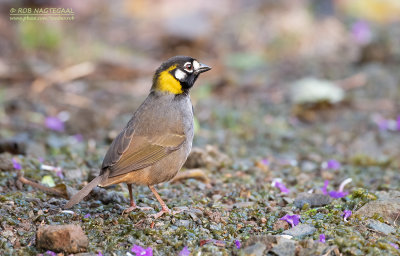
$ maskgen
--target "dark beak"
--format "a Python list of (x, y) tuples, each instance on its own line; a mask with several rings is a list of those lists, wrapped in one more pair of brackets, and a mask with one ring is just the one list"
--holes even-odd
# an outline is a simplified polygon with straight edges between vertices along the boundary
[(208, 66), (204, 64), (200, 63), (200, 66), (195, 72), (199, 74), (200, 73), (201, 73), (211, 70), (211, 67)]

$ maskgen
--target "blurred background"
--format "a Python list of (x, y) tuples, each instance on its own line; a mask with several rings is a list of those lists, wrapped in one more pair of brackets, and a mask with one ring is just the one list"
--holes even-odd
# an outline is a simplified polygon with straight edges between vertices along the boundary
[[(376, 163), (387, 163), (399, 157), (400, 104), (400, 2), (396, 0), (326, 0), (274, 1), (248, 0), (194, 1), (173, 0), (169, 1), (121, 0), (113, 1), (45, 0), (1, 1), (0, 31), (0, 151), (50, 158), (60, 165), (68, 165), (60, 160), (82, 153), (94, 158), (95, 166), (99, 164), (110, 142), (126, 124), (133, 112), (148, 94), (155, 69), (166, 59), (175, 55), (190, 55), (214, 68), (201, 77), (191, 92), (196, 116), (196, 132), (195, 145), (202, 147), (211, 143), (234, 158), (249, 162), (265, 158), (291, 161), (301, 166), (308, 158), (317, 163), (328, 157), (336, 157), (345, 161)], [(72, 8), (74, 20), (62, 21), (22, 21), (10, 20), (10, 9), (21, 8)]]

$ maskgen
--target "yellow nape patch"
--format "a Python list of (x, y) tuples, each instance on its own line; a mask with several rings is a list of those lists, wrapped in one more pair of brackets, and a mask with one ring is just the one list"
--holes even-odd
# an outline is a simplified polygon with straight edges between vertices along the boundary
[(176, 68), (176, 65), (172, 66), (166, 70), (161, 72), (157, 80), (157, 89), (161, 91), (168, 92), (174, 94), (179, 94), (183, 93), (181, 84), (180, 83), (174, 76), (169, 73), (172, 70)]

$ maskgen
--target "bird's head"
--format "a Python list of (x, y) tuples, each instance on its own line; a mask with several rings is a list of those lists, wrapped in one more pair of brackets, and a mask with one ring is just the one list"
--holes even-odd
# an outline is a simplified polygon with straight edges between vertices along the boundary
[(212, 68), (204, 64), (200, 63), (195, 59), (191, 57), (185, 56), (176, 56), (169, 59), (163, 63), (157, 70), (154, 76), (153, 81), (153, 85), (151, 91), (158, 91), (177, 95), (178, 94), (187, 93), (194, 84), (200, 73), (205, 72)]

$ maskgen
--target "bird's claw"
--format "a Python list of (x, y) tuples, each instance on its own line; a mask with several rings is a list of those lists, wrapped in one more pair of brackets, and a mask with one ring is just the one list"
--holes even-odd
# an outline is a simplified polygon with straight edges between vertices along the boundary
[(153, 208), (149, 207), (144, 207), (132, 206), (126, 209), (122, 212), (122, 215), (126, 213), (128, 213), (136, 209), (144, 211), (151, 210), (153, 210)]
[(166, 213), (170, 214), (171, 215), (179, 214), (180, 213), (184, 211), (182, 210), (172, 211), (168, 208), (164, 209), (161, 210), (161, 211), (156, 214), (152, 215), (154, 218), (155, 219), (159, 218), (160, 217)]

